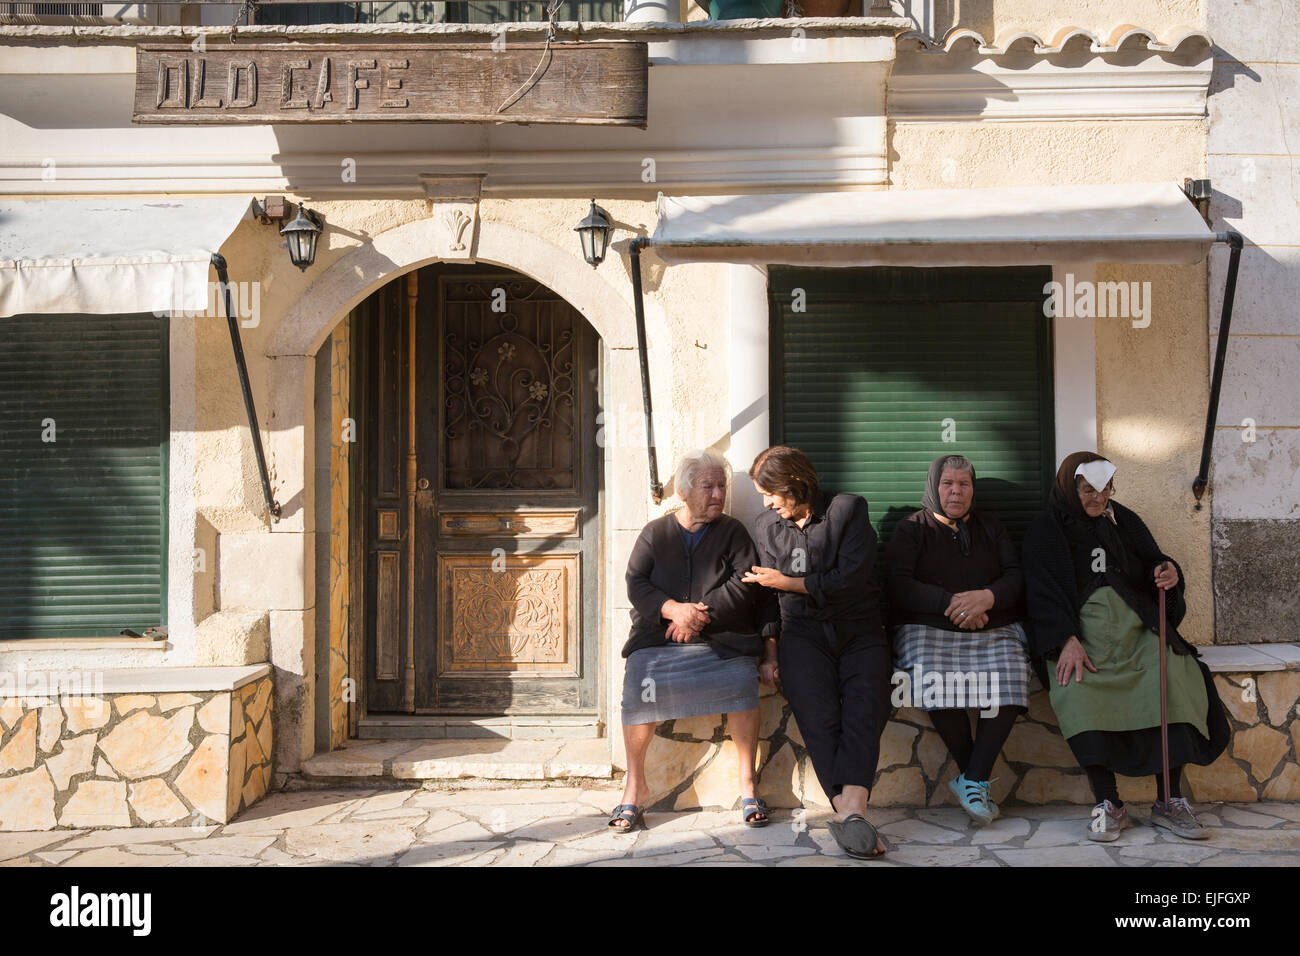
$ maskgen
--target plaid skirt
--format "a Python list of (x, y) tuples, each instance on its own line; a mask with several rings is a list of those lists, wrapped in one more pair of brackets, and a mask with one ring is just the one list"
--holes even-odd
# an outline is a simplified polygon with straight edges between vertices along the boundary
[(893, 642), (895, 662), (894, 685), (895, 705), (929, 710), (961, 707), (1028, 706), (1031, 669), (1027, 637), (1019, 622), (1006, 626), (976, 631), (952, 631), (919, 624), (904, 624), (895, 629)]
[(664, 646), (643, 648), (632, 653), (627, 660), (622, 699), (622, 724), (627, 725), (653, 723), (696, 716), (739, 712), (758, 708), (758, 680), (756, 659), (746, 656), (721, 658), (708, 643), (677, 643)]

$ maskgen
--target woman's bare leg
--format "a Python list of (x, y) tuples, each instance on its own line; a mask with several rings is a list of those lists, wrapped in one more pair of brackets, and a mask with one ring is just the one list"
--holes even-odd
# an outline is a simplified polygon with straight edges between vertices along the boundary
[[(746, 711), (727, 714), (727, 729), (738, 751), (738, 777), (740, 796), (746, 798), (755, 797), (756, 771), (755, 765), (760, 713), (759, 708), (754, 708)], [(766, 819), (766, 815), (760, 814), (754, 819)]]
[[(656, 723), (623, 725), (627, 763), (627, 769), (622, 804), (633, 804), (642, 808), (651, 795), (645, 775), (645, 757), (654, 734)], [(628, 822), (625, 818), (614, 823), (615, 827), (628, 827)]]

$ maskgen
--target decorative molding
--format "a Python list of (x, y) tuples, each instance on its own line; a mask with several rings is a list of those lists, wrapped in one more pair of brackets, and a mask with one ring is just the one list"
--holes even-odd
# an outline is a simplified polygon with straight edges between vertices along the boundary
[(1031, 30), (1012, 28), (1002, 31), (991, 44), (978, 31), (959, 27), (953, 28), (940, 40), (917, 30), (908, 31), (899, 37), (900, 47), (906, 47), (911, 40), (923, 52), (934, 54), (951, 53), (963, 47), (974, 47), (980, 54), (1000, 56), (1010, 53), (1017, 46), (1041, 56), (1059, 54), (1072, 44), (1096, 54), (1111, 54), (1126, 51), (1148, 50), (1153, 52), (1172, 53), (1187, 45), (1188, 50), (1209, 47), (1212, 42), (1208, 33), (1198, 27), (1182, 26), (1167, 30), (1163, 42), (1152, 29), (1126, 23), (1115, 27), (1103, 35), (1083, 27), (1071, 25), (1061, 27), (1046, 39)]
[[(589, 197), (593, 189), (601, 195), (653, 199), (660, 190), (731, 189), (742, 186), (867, 186), (887, 183), (887, 161), (883, 148), (865, 144), (846, 146), (754, 146), (714, 149), (648, 148), (575, 150), (554, 149), (437, 153), (346, 151), (365, 172), (365, 187), (340, 181), (335, 153), (310, 152), (257, 155), (161, 155), (142, 161), (109, 155), (58, 155), (58, 180), (42, 180), (47, 171), (40, 156), (0, 157), (0, 196), (62, 196), (116, 194), (279, 192), (319, 199), (430, 198), (437, 202), (451, 201), (450, 197), (430, 197), (430, 169), (473, 169), (481, 180), (482, 195), (535, 195)], [(645, 156), (655, 156), (658, 181), (645, 183), (639, 178)], [(462, 182), (468, 174), (458, 171), (444, 175)]]
[(1087, 63), (1066, 66), (1030, 55), (995, 58), (956, 54), (938, 57), (924, 53), (900, 53), (890, 84), (887, 113), (892, 121), (992, 121), (1148, 119), (1198, 119), (1206, 116), (1207, 95), (1213, 63), (1208, 54), (1194, 64), (1181, 64), (1147, 54), (1126, 55), (1122, 63), (1093, 56)]

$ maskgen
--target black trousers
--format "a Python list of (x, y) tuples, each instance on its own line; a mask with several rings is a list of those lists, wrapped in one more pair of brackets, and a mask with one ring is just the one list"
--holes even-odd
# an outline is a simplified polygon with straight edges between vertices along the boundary
[(872, 787), (879, 757), (880, 737), (891, 713), (890, 696), (891, 651), (877, 625), (814, 622), (793, 628), (784, 623), (778, 646), (778, 663), (783, 693), (789, 702), (822, 789), (832, 799), (846, 786)]

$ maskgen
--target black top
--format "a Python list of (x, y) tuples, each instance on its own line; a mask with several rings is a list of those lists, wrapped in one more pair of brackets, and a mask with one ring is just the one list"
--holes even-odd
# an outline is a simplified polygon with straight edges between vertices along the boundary
[[(1026, 629), (1036, 656), (1054, 655), (1069, 638), (1080, 634), (1079, 610), (1099, 586), (1111, 585), (1149, 628), (1158, 632), (1158, 596), (1153, 577), (1156, 566), (1167, 560), (1178, 570), (1179, 584), (1166, 593), (1167, 644), (1177, 653), (1196, 654), (1176, 630), (1186, 612), (1185, 583), (1181, 567), (1161, 551), (1138, 514), (1112, 500), (1115, 523), (1103, 515), (1095, 519), (1074, 515), (1054, 505), (1038, 515), (1027, 529), (1023, 544), (1027, 610)], [(1099, 570), (1098, 555), (1105, 551), (1104, 570)]]
[(807, 594), (779, 591), (780, 623), (763, 628), (764, 636), (777, 636), (779, 632), (829, 622), (852, 622), (857, 630), (867, 630), (874, 637), (880, 635), (880, 593), (873, 571), (878, 536), (870, 524), (867, 500), (859, 496), (820, 489), (811, 503), (811, 513), (803, 528), (769, 508), (755, 518), (755, 535), (761, 566), (774, 568), (789, 576), (802, 578)]
[(668, 514), (646, 524), (633, 547), (626, 574), (628, 595), (632, 605), (630, 635), (622, 650), (623, 658), (641, 648), (671, 644), (666, 635), (668, 620), (659, 613), (665, 600), (708, 604), (711, 621), (690, 643), (709, 641), (721, 657), (761, 654), (760, 630), (764, 622), (777, 620), (776, 602), (768, 589), (740, 580), (758, 562), (754, 544), (743, 523), (725, 513), (710, 523), (693, 548), (688, 550), (683, 529), (675, 514)]
[(943, 614), (955, 592), (988, 589), (994, 594), (994, 604), (988, 613), (988, 628), (1005, 626), (1021, 620), (1024, 583), (1018, 555), (1007, 531), (993, 515), (977, 512), (967, 514), (970, 556), (962, 556), (957, 533), (927, 509), (922, 509), (896, 524), (885, 555), (891, 625), (918, 624), (955, 631), (962, 630)]

